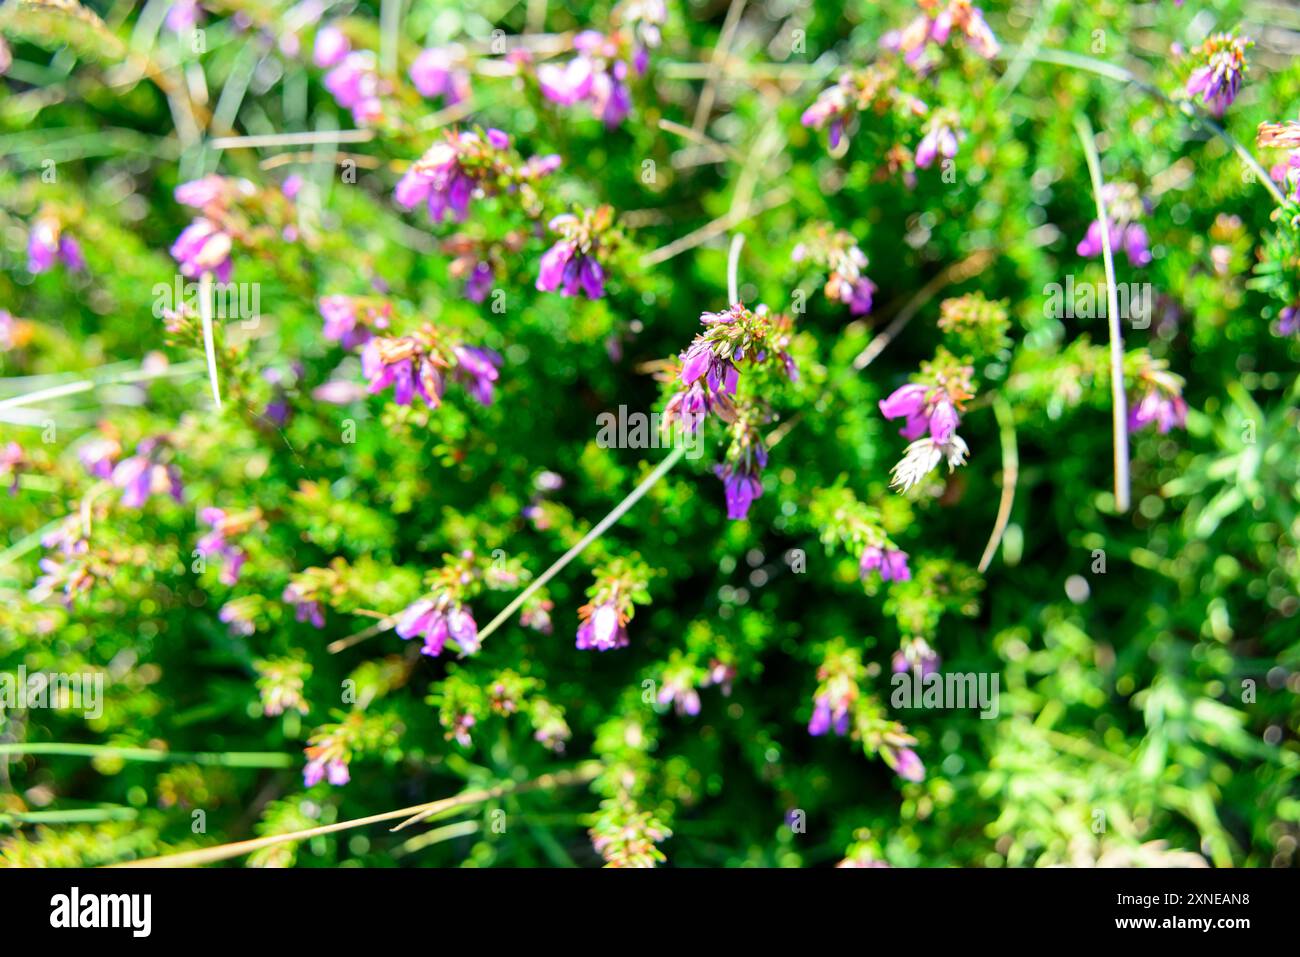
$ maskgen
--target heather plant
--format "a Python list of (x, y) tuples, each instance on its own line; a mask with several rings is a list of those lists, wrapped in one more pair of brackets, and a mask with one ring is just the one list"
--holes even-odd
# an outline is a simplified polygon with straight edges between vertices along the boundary
[[(0, 17), (0, 861), (22, 867), (153, 861), (281, 866), (964, 866), (1294, 865), (1300, 835), (1300, 514), (1300, 70), (1296, 27), (1255, 2), (1040, 4), (960, 0), (548, 3), (10, 0)], [(601, 422), (621, 407), (650, 416), (667, 438), (603, 441)], [(73, 694), (69, 675), (103, 682), (94, 709)], [(1120, 307), (1119, 286), (1149, 290), (1149, 312)], [(1059, 308), (1064, 289), (1093, 296), (1089, 309)]]

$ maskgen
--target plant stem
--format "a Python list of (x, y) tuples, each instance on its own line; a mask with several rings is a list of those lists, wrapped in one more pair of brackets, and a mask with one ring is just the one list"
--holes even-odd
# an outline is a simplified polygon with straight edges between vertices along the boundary
[(1107, 286), (1107, 302), (1110, 343), (1114, 475), (1114, 488), (1117, 511), (1124, 512), (1129, 509), (1130, 499), (1128, 425), (1123, 363), (1124, 355), (1108, 215), (1103, 194), (1103, 185), (1093, 131), (1085, 114), (1076, 117), (1075, 126), (1082, 143), (1092, 183), (1102, 241), (1103, 260)]
[(293, 766), (296, 756), (277, 752), (175, 752), (152, 749), (103, 745), (63, 743), (0, 743), (0, 756), (29, 754), (34, 755), (69, 756), (99, 758), (117, 758), (122, 760), (150, 763), (163, 763), (176, 762), (236, 768), (287, 768)]

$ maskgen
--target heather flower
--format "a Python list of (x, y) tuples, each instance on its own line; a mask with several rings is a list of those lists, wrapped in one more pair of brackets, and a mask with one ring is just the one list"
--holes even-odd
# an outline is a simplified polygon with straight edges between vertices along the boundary
[(869, 545), (863, 551), (860, 559), (859, 576), (865, 581), (868, 575), (874, 572), (884, 581), (908, 581), (911, 577), (907, 553), (892, 548)]
[(484, 178), (494, 172), (500, 172), (505, 168), (500, 153), (509, 148), (509, 138), (499, 130), (488, 130), (484, 139), (470, 131), (453, 134), (436, 143), (408, 169), (395, 188), (394, 199), (401, 208), (409, 210), (421, 203), (425, 204), (431, 220), (440, 224), (449, 209), (454, 221), (462, 222), (466, 219), (470, 200)]
[(312, 672), (311, 664), (292, 658), (254, 661), (254, 669), (258, 673), (257, 686), (264, 716), (279, 716), (287, 710), (293, 710), (303, 715), (309, 713), (309, 706), (304, 697), (305, 680)]
[(454, 740), (463, 747), (469, 747), (473, 744), (470, 732), (477, 722), (475, 717), (467, 713), (463, 713), (455, 716), (446, 734), (447, 740)]
[(166, 445), (163, 440), (155, 438), (139, 442), (135, 454), (117, 463), (110, 476), (111, 483), (122, 490), (121, 504), (130, 508), (140, 508), (154, 494), (170, 494), (178, 504), (182, 499), (182, 488), (179, 471), (174, 464), (165, 464), (158, 460)]
[(569, 106), (582, 102), (589, 102), (592, 113), (610, 128), (620, 125), (631, 110), (631, 97), (627, 84), (628, 66), (620, 37), (616, 35), (605, 36), (596, 31), (588, 30), (578, 33), (573, 42), (578, 56), (565, 64), (544, 64), (536, 71), (543, 96), (557, 104)]
[(40, 274), (52, 268), (59, 261), (70, 271), (77, 272), (84, 270), (85, 262), (80, 246), (76, 239), (62, 229), (58, 221), (50, 216), (42, 216), (34, 222), (30, 231), (28, 249), (28, 270), (34, 274)]
[(323, 629), (325, 625), (322, 603), (318, 600), (314, 591), (310, 591), (306, 585), (294, 582), (289, 584), (282, 593), (281, 600), (293, 608), (295, 615), (295, 620), (300, 623), (309, 622), (317, 629)]
[(336, 725), (322, 729), (311, 737), (304, 752), (308, 760), (303, 770), (304, 786), (311, 787), (326, 779), (331, 786), (342, 786), (350, 782), (349, 764), (352, 752), (345, 741), (345, 727)]
[(906, 62), (915, 69), (920, 67), (928, 44), (932, 42), (939, 47), (946, 46), (954, 30), (963, 37), (968, 46), (978, 55), (986, 59), (992, 59), (999, 53), (1000, 46), (984, 18), (982, 10), (965, 0), (917, 0), (923, 12), (900, 31), (895, 31), (883, 38), (882, 45), (902, 53)]
[(446, 593), (428, 597), (411, 604), (399, 617), (396, 629), (398, 636), (406, 640), (419, 635), (425, 640), (420, 653), (432, 656), (440, 655), (448, 639), (454, 642), (462, 656), (476, 652), (479, 647), (478, 628), (470, 610)]
[(260, 512), (256, 509), (240, 515), (231, 515), (219, 508), (207, 507), (199, 511), (199, 520), (212, 529), (200, 538), (195, 548), (204, 558), (219, 558), (223, 565), (218, 579), (227, 586), (234, 586), (238, 581), (242, 567), (247, 557), (245, 552), (234, 544), (231, 539), (246, 532), (260, 518)]
[(797, 263), (810, 260), (829, 271), (824, 291), (828, 298), (848, 305), (853, 316), (864, 315), (870, 312), (877, 286), (863, 274), (869, 261), (850, 233), (841, 230), (833, 231), (824, 224), (813, 229), (809, 239), (798, 244), (792, 252), (792, 260)]
[(711, 659), (706, 676), (702, 683), (703, 687), (719, 686), (723, 696), (730, 696), (732, 688), (732, 682), (736, 679), (737, 672), (734, 666), (717, 659)]
[(534, 740), (555, 753), (563, 753), (566, 743), (571, 737), (572, 733), (560, 708), (543, 699), (537, 699), (532, 707), (531, 717), (534, 728)]
[(340, 107), (350, 110), (357, 125), (362, 127), (371, 125), (383, 116), (383, 108), (379, 96), (385, 87), (377, 72), (374, 53), (368, 51), (348, 52), (324, 77), (323, 83)]
[(492, 405), (494, 385), (499, 377), (499, 369), (502, 364), (502, 357), (495, 352), (485, 348), (457, 345), (452, 350), (458, 363), (452, 376), (465, 387), (472, 397), (485, 406)]
[(387, 303), (377, 306), (363, 299), (342, 295), (331, 295), (318, 299), (318, 308), (324, 321), (323, 334), (326, 339), (339, 342), (346, 350), (364, 344), (372, 338), (372, 329), (387, 329), (391, 308)]
[(813, 713), (808, 726), (808, 733), (813, 736), (822, 736), (829, 730), (842, 737), (848, 733), (850, 727), (852, 707), (858, 696), (858, 690), (855, 684), (845, 678), (837, 676), (825, 685), (814, 697)]
[(318, 31), (315, 38), (313, 52), (313, 62), (317, 67), (326, 68), (337, 66), (350, 52), (350, 44), (344, 33), (338, 28), (328, 24)]
[(362, 354), (362, 370), (369, 382), (368, 390), (371, 394), (380, 393), (391, 386), (394, 391), (394, 401), (399, 405), (408, 405), (417, 394), (431, 410), (438, 407), (446, 387), (445, 371), (449, 364), (448, 360), (415, 337), (406, 336), (395, 338), (374, 338), (367, 343)]
[(219, 620), (226, 624), (231, 634), (240, 637), (247, 637), (253, 635), (256, 629), (254, 618), (256, 612), (255, 603), (246, 597), (232, 600), (224, 604), (218, 614)]
[(693, 670), (689, 665), (682, 663), (674, 666), (665, 675), (656, 697), (657, 704), (661, 707), (672, 705), (679, 716), (698, 716), (701, 706), (700, 697), (694, 686)]
[(916, 754), (911, 748), (903, 747), (897, 749), (883, 748), (882, 753), (886, 761), (902, 779), (912, 782), (918, 782), (923, 781), (926, 773), (924, 765)]
[(584, 605), (579, 611), (581, 622), (576, 634), (576, 647), (583, 650), (592, 649), (603, 651), (627, 646), (629, 641), (625, 626), (627, 618), (619, 608), (619, 599), (616, 595), (596, 605)]
[(80, 446), (77, 453), (79, 460), (90, 475), (100, 479), (109, 479), (122, 450), (119, 441), (111, 435), (102, 435), (93, 437)]
[(202, 12), (200, 5), (196, 0), (177, 0), (169, 6), (165, 19), (166, 27), (176, 33), (182, 33), (194, 27), (197, 23)]
[(448, 105), (453, 105), (467, 99), (470, 94), (470, 81), (468, 73), (457, 65), (463, 55), (457, 50), (445, 48), (431, 48), (422, 51), (416, 58), (410, 70), (410, 79), (420, 94), (427, 99), (443, 97)]
[(1280, 311), (1277, 331), (1280, 336), (1289, 336), (1300, 333), (1300, 302), (1285, 307)]
[[(1135, 185), (1128, 183), (1108, 183), (1103, 186), (1102, 192), (1110, 227), (1110, 243), (1113, 250), (1123, 249), (1130, 263), (1135, 266), (1146, 266), (1152, 261), (1147, 232), (1139, 220), (1145, 214), (1146, 208)], [(1093, 219), (1084, 238), (1075, 249), (1079, 255), (1092, 258), (1103, 254), (1101, 222)]]
[(895, 674), (918, 670), (923, 678), (938, 672), (941, 664), (941, 659), (923, 638), (917, 638), (909, 641), (892, 656), (891, 669)]
[(471, 301), (480, 303), (485, 299), (495, 280), (495, 275), (490, 262), (477, 262), (471, 268), (465, 282), (465, 295)]
[(935, 117), (927, 124), (927, 131), (918, 145), (915, 156), (915, 165), (922, 169), (928, 169), (939, 155), (948, 160), (955, 157), (958, 150), (958, 134), (954, 129), (952, 116), (945, 113), (936, 113)]
[(1136, 385), (1133, 391), (1138, 397), (1129, 410), (1128, 425), (1130, 431), (1136, 431), (1153, 424), (1160, 434), (1167, 434), (1173, 427), (1184, 428), (1188, 409), (1182, 397), (1183, 379), (1168, 371), (1165, 360), (1153, 360), (1140, 352), (1137, 357)]
[(1185, 427), (1187, 407), (1181, 396), (1169, 394), (1153, 388), (1145, 393), (1129, 412), (1128, 426), (1131, 431), (1137, 431), (1153, 423), (1161, 434), (1168, 433), (1172, 427)]
[(520, 616), (520, 623), (525, 627), (531, 628), (545, 635), (551, 635), (553, 628), (551, 613), (555, 605), (549, 600), (536, 601), (535, 599), (525, 604)]
[(753, 449), (753, 454), (742, 461), (715, 466), (715, 473), (723, 481), (728, 519), (733, 520), (742, 520), (746, 518), (753, 501), (762, 495), (763, 489), (760, 477), (761, 469), (767, 465), (767, 452), (760, 437)]
[(8, 476), (10, 480), (9, 494), (14, 495), (19, 491), (21, 473), (29, 464), (23, 449), (18, 443), (12, 441), (0, 448), (0, 477)]
[(812, 129), (827, 129), (830, 148), (834, 151), (848, 147), (846, 138), (850, 124), (859, 114), (884, 112), (896, 109), (909, 116), (924, 116), (928, 109), (924, 103), (896, 86), (896, 70), (888, 64), (873, 64), (858, 70), (852, 70), (842, 73), (835, 84), (822, 91), (813, 103), (801, 114), (801, 124)]
[(605, 292), (605, 274), (597, 256), (600, 243), (599, 235), (607, 228), (610, 213), (604, 208), (594, 211), (587, 211), (580, 217), (570, 214), (557, 215), (549, 223), (549, 229), (562, 237), (542, 257), (535, 286), (540, 291), (558, 291), (565, 297), (577, 295), (581, 291), (591, 300), (602, 298)]
[(219, 283), (229, 283), (233, 268), (231, 256), (233, 243), (231, 237), (217, 225), (205, 217), (198, 217), (183, 231), (170, 249), (171, 255), (178, 261), (182, 275), (195, 279), (206, 273), (211, 273)]
[(1248, 66), (1246, 62), (1246, 51), (1254, 44), (1250, 39), (1221, 33), (1207, 37), (1197, 52), (1206, 59), (1205, 63), (1194, 70), (1187, 80), (1186, 91), (1189, 97), (1200, 97), (1202, 103), (1210, 113), (1220, 118), (1236, 98)]

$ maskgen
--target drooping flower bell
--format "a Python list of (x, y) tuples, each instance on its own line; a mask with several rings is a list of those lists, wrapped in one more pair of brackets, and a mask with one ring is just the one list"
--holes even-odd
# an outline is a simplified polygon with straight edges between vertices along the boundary
[(605, 295), (605, 272), (599, 258), (606, 243), (606, 236), (612, 223), (612, 208), (605, 206), (592, 210), (585, 210), (581, 215), (563, 214), (554, 217), (549, 224), (549, 229), (561, 237), (543, 254), (535, 286), (539, 291), (558, 292), (564, 297), (574, 296), (581, 292), (589, 299), (599, 299)]
[(42, 215), (32, 225), (29, 236), (28, 251), (28, 270), (34, 274), (41, 274), (59, 262), (72, 272), (79, 272), (85, 269), (85, 261), (78, 241), (63, 229), (58, 219), (51, 215)]
[(425, 49), (417, 56), (410, 69), (410, 79), (420, 94), (427, 99), (442, 97), (447, 105), (453, 105), (469, 98), (471, 92), (469, 72), (463, 67), (464, 53), (458, 47)]
[[(1123, 249), (1130, 263), (1135, 266), (1146, 266), (1152, 261), (1147, 231), (1140, 221), (1146, 212), (1146, 206), (1136, 186), (1130, 183), (1112, 182), (1103, 185), (1102, 193), (1110, 226), (1109, 235), (1112, 251)], [(1101, 221), (1094, 219), (1090, 224), (1085, 238), (1077, 244), (1076, 253), (1092, 259), (1103, 254)]]
[(475, 653), (479, 648), (478, 628), (470, 608), (444, 593), (417, 600), (403, 612), (397, 623), (396, 633), (405, 640), (420, 635), (424, 640), (421, 654), (436, 656), (440, 655), (447, 641), (452, 641), (462, 656)]
[(121, 504), (130, 508), (141, 508), (151, 496), (158, 494), (169, 494), (178, 504), (182, 499), (182, 488), (179, 470), (175, 465), (164, 461), (165, 453), (169, 446), (165, 439), (156, 437), (141, 441), (138, 445), (135, 454), (119, 462), (114, 468), (110, 477), (111, 483), (122, 490)]
[(1205, 62), (1194, 70), (1187, 80), (1186, 91), (1189, 97), (1198, 97), (1209, 112), (1216, 117), (1221, 117), (1236, 98), (1247, 70), (1246, 53), (1253, 44), (1251, 39), (1220, 33), (1209, 36), (1196, 51)]

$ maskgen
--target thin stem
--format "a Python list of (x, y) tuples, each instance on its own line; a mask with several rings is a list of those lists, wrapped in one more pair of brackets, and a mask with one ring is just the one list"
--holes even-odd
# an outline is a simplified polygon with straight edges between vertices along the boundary
[(686, 450), (685, 446), (679, 446), (669, 455), (630, 493), (586, 535), (563, 555), (525, 589), (500, 613), (479, 632), (479, 640), (483, 640), (509, 619), (525, 602), (614, 524), (670, 470), (681, 460)]
[(737, 233), (732, 238), (728, 258), (728, 268), (727, 273), (729, 305), (733, 305), (740, 302), (738, 287), (738, 272), (739, 258), (745, 242), (745, 234)]
[(49, 400), (91, 391), (101, 385), (127, 383), (177, 376), (187, 375), (203, 367), (199, 362), (186, 362), (160, 369), (134, 369), (129, 372), (117, 373), (99, 378), (76, 381), (20, 395), (0, 399), (0, 410), (33, 404)]
[(295, 146), (325, 144), (361, 143), (371, 141), (375, 135), (373, 130), (332, 130), (327, 130), (213, 138), (208, 144), (211, 148), (220, 150), (286, 146)]
[(200, 277), (200, 307), (204, 344), (211, 388), (216, 409), (219, 413), (222, 407), (214, 339), (211, 294), (212, 296), (212, 274), (206, 270)]
[(686, 235), (644, 255), (639, 263), (644, 268), (648, 268), (665, 262), (731, 229), (748, 218), (751, 214), (756, 215), (783, 204), (790, 199), (790, 191), (783, 186), (767, 193), (755, 203), (753, 209), (735, 209)]
[(987, 571), (1005, 532), (1010, 517), (1018, 479), (1018, 451), (1013, 412), (1008, 402), (999, 394), (994, 395), (993, 408), (999, 427), (1001, 442), (1003, 466), (1002, 490), (995, 524), (977, 569), (982, 573)]
[(471, 790), (448, 798), (359, 818), (282, 834), (278, 834), (196, 850), (117, 864), (112, 867), (180, 867), (206, 864), (241, 856), (265, 848), (288, 842), (295, 842), (372, 824), (408, 817), (413, 814), (427, 816), (458, 807), (482, 803), (506, 794), (584, 784), (595, 778), (601, 770), (599, 763), (595, 762), (573, 770), (544, 775), (524, 783), (506, 782), (490, 788)]
[(24, 754), (100, 758), (115, 758), (125, 761), (152, 763), (180, 762), (215, 766), (249, 768), (287, 768), (293, 765), (296, 756), (277, 752), (175, 752), (152, 749), (103, 745), (63, 743), (0, 743), (0, 756)]
[(1270, 193), (1278, 205), (1285, 205), (1286, 199), (1271, 177), (1249, 150), (1212, 118), (1203, 112), (1190, 101), (1174, 99), (1158, 87), (1122, 67), (1072, 52), (1052, 49), (1040, 49), (1026, 50), (1004, 49), (1002, 56), (1024, 57), (1028, 61), (1069, 67), (1123, 82), (1132, 83), (1156, 98), (1178, 109), (1193, 122), (1202, 124), (1227, 144), (1252, 171), (1257, 179)]
[(706, 124), (716, 96), (716, 88), (723, 62), (727, 57), (729, 48), (748, 0), (732, 0), (730, 5), (718, 40), (712, 54), (707, 78), (698, 101), (692, 127), (695, 132), (702, 132)]
[(1103, 261), (1106, 275), (1108, 318), (1110, 344), (1115, 505), (1120, 512), (1128, 511), (1130, 499), (1129, 463), (1129, 448), (1127, 424), (1127, 403), (1125, 395), (1123, 362), (1124, 358), (1116, 282), (1108, 216), (1105, 204), (1099, 158), (1097, 154), (1092, 127), (1086, 116), (1082, 114), (1076, 117), (1075, 126), (1083, 146), (1092, 183), (1102, 241)]

